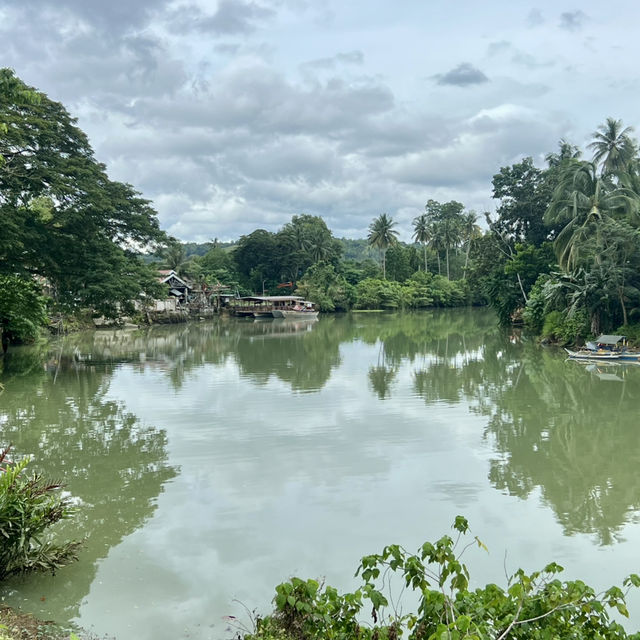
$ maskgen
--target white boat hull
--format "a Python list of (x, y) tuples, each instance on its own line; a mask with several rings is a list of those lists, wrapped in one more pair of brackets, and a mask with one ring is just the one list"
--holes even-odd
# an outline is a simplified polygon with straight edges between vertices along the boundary
[(319, 312), (314, 310), (312, 311), (307, 311), (285, 310), (280, 310), (279, 313), (283, 315), (279, 317), (288, 318), (294, 318), (298, 319), (303, 318), (307, 318), (311, 319), (313, 318), (317, 318)]
[(592, 351), (586, 350), (574, 351), (564, 348), (570, 358), (578, 360), (605, 361), (613, 361), (620, 360), (620, 354), (618, 353), (603, 351)]

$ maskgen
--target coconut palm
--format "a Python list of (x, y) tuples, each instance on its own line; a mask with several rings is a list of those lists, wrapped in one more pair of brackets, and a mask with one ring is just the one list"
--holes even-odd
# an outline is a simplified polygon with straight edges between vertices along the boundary
[(437, 238), (437, 244), (445, 253), (447, 279), (450, 279), (450, 269), (449, 260), (450, 250), (458, 246), (460, 242), (461, 220), (461, 212), (464, 206), (454, 201), (450, 201), (442, 206), (441, 214), (434, 224), (434, 234)]
[(382, 259), (383, 278), (386, 279), (386, 252), (389, 246), (397, 241), (398, 232), (394, 229), (395, 223), (385, 212), (372, 221), (369, 227), (368, 241), (370, 245), (377, 248), (381, 251)]
[(613, 118), (607, 118), (606, 123), (600, 126), (593, 136), (593, 141), (587, 146), (594, 151), (593, 162), (597, 165), (601, 164), (602, 175), (615, 174), (625, 171), (635, 156), (637, 149), (636, 143), (630, 135), (633, 131), (632, 127), (623, 127), (622, 120), (617, 120)]
[(416, 217), (413, 221), (414, 229), (413, 237), (414, 241), (423, 245), (425, 273), (428, 271), (427, 254), (427, 244), (429, 243), (431, 235), (431, 226), (429, 217), (426, 213)]
[(606, 176), (598, 175), (596, 163), (576, 160), (570, 160), (561, 171), (558, 184), (544, 218), (547, 224), (565, 224), (556, 239), (554, 244), (559, 265), (567, 271), (572, 271), (579, 265), (584, 247), (591, 243), (595, 236), (597, 245), (605, 223), (625, 214), (637, 211), (638, 207), (637, 195), (626, 187), (618, 187)]
[(470, 211), (462, 215), (460, 225), (463, 241), (466, 245), (466, 252), (463, 279), (465, 279), (468, 266), (469, 256), (471, 245), (474, 239), (478, 238), (481, 234), (481, 230), (477, 223), (477, 217), (474, 211)]
[(314, 263), (315, 263), (325, 260), (330, 256), (332, 249), (331, 238), (320, 230), (312, 230), (308, 238), (306, 248)]
[(580, 158), (581, 152), (577, 146), (570, 143), (563, 138), (558, 143), (558, 153), (549, 153), (544, 157), (550, 168), (559, 167), (565, 160), (578, 159)]
[(183, 272), (187, 260), (185, 246), (178, 241), (171, 241), (161, 253), (164, 268), (170, 269), (174, 271), (180, 276)]

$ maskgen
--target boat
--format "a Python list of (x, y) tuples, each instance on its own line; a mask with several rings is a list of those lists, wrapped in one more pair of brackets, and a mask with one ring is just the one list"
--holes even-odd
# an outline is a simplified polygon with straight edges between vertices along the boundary
[(592, 350), (612, 352), (618, 354), (621, 361), (630, 362), (640, 362), (640, 351), (629, 347), (626, 336), (622, 335), (601, 335), (592, 342), (587, 343), (587, 348)]
[(228, 307), (232, 315), (242, 317), (265, 318), (284, 317), (277, 312), (281, 308), (288, 309), (304, 302), (303, 298), (299, 296), (245, 296), (233, 300)]
[(565, 348), (569, 358), (577, 360), (606, 361), (620, 361), (620, 353), (604, 349), (593, 350), (584, 348), (575, 351)]
[(313, 302), (303, 300), (294, 305), (286, 307), (274, 308), (273, 313), (275, 318), (293, 318), (297, 319), (306, 318), (310, 319), (317, 318), (319, 312), (315, 308)]

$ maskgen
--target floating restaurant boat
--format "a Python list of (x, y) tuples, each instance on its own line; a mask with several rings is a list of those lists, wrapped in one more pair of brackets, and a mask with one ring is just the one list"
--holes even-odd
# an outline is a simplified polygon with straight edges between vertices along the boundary
[(232, 314), (241, 317), (268, 318), (303, 317), (317, 317), (318, 312), (314, 308), (314, 303), (306, 301), (301, 296), (246, 296), (233, 301), (229, 308)]
[(286, 307), (273, 308), (273, 316), (277, 318), (294, 318), (298, 319), (303, 318), (317, 318), (319, 312), (316, 310), (313, 302), (303, 300), (296, 304)]

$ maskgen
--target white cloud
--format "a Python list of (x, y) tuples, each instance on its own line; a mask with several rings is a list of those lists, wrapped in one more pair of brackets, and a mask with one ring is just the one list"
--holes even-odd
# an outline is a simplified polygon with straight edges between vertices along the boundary
[[(606, 116), (620, 117), (638, 129), (633, 63), (640, 51), (631, 20), (621, 19), (635, 14), (635, 4), (625, 0), (613, 20), (604, 10), (551, 9), (544, 3), (530, 11), (503, 0), (479, 12), (475, 3), (464, 0), (455, 14), (431, 3), (409, 2), (400, 12), (380, 0), (354, 6), (331, 0), (246, 0), (236, 3), (213, 0), (157, 0), (98, 2), (79, 0), (28, 0), (0, 8), (0, 29), (6, 62), (24, 79), (65, 104), (88, 133), (99, 157), (114, 178), (130, 182), (155, 204), (165, 228), (185, 240), (217, 237), (230, 240), (257, 227), (279, 228), (295, 213), (303, 211), (324, 216), (337, 235), (363, 236), (372, 217), (384, 210), (401, 221), (420, 211), (428, 198), (454, 198), (478, 210), (490, 205), (491, 177), (502, 166), (528, 154), (541, 159), (563, 136), (581, 144)], [(614, 86), (615, 90), (594, 95), (592, 86)], [(567, 38), (567, 28), (580, 31), (580, 38)], [(598, 24), (598, 38), (588, 31)], [(594, 50), (581, 45), (586, 37)], [(603, 45), (615, 41), (617, 50)]]

